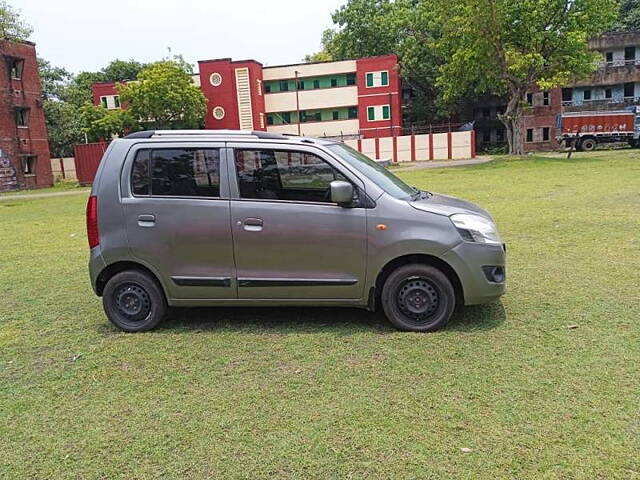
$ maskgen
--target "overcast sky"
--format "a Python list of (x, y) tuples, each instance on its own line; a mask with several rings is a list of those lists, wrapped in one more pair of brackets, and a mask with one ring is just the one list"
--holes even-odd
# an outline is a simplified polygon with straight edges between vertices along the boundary
[(92, 0), (9, 0), (10, 5), (21, 11), (22, 16), (34, 29), (31, 39), (36, 42), (38, 55), (73, 72), (85, 70), (94, 71), (103, 67), (112, 59), (134, 59), (145, 62), (157, 60), (168, 54), (168, 46), (175, 53), (182, 53), (188, 61), (195, 64), (199, 60), (227, 57), (238, 59), (252, 58), (268, 65), (295, 63), (301, 61), (304, 55), (318, 50), (322, 31), (332, 25), (330, 14), (347, 0), (343, 0), (117, 0), (108, 2)]

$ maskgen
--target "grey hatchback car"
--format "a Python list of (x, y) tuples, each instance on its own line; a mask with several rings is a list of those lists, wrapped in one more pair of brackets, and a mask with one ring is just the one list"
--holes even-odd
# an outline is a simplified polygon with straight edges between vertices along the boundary
[(434, 331), (447, 323), (456, 306), (492, 302), (505, 292), (505, 249), (491, 215), (472, 203), (410, 187), (381, 165), (342, 143), (266, 132), (209, 130), (138, 132), (111, 142), (96, 173), (86, 212), (90, 252), (89, 271), (93, 289), (102, 299), (107, 317), (120, 329), (131, 332), (150, 330), (160, 323), (170, 306), (350, 306), (373, 310), (380, 306), (393, 325), (405, 331)]

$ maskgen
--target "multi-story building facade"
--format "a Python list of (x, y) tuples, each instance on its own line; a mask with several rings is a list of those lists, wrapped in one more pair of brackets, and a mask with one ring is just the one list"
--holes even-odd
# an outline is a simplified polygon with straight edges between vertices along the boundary
[(3, 61), (0, 61), (0, 191), (24, 188), (35, 188), (51, 186), (53, 182), (47, 133), (43, 108), (41, 85), (37, 66), (35, 44), (28, 42), (14, 42), (4, 40), (0, 42), (0, 53)]
[[(400, 135), (402, 131), (401, 85), (398, 69), (398, 59), (396, 54), (345, 61), (308, 63), (266, 67), (254, 60), (235, 61), (229, 58), (199, 61), (199, 73), (193, 77), (194, 83), (201, 88), (207, 100), (206, 129), (247, 129), (317, 136), (358, 136), (365, 138)], [(94, 103), (109, 108), (121, 108), (115, 84), (111, 83), (93, 84)]]
[[(640, 105), (640, 32), (623, 32), (606, 34), (589, 41), (589, 46), (601, 55), (601, 59), (595, 72), (588, 78), (576, 81), (565, 87), (543, 91), (533, 88), (528, 92), (523, 100), (527, 105), (523, 119), (523, 139), (525, 151), (546, 151), (560, 148), (555, 137), (560, 133), (557, 129), (557, 117), (563, 112), (606, 110), (621, 110), (633, 105)], [(484, 97), (465, 110), (464, 120), (475, 120), (477, 148), (481, 149), (505, 143), (504, 128), (497, 116), (504, 111), (505, 104), (503, 99), (491, 97)]]

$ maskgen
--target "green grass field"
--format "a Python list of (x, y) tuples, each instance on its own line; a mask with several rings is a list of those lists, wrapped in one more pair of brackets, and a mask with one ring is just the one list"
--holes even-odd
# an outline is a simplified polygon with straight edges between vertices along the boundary
[(494, 214), (508, 247), (508, 292), (498, 304), (468, 308), (456, 316), (448, 328), (432, 335), (394, 332), (380, 315), (349, 309), (207, 309), (179, 311), (156, 332), (124, 335), (109, 325), (87, 279), (83, 195), (41, 199), (17, 198), (0, 203), (0, 478), (18, 479), (293, 478), (640, 479), (640, 155), (639, 151), (578, 153), (572, 159), (541, 157), (506, 159), (475, 167), (407, 172), (400, 174), (414, 185), (479, 202)]

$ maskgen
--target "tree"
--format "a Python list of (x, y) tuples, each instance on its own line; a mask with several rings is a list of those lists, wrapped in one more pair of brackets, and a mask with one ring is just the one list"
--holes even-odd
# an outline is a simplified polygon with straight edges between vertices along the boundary
[(139, 130), (140, 127), (131, 111), (119, 109), (109, 110), (100, 105), (85, 104), (80, 110), (81, 123), (83, 132), (86, 133), (88, 140), (93, 142), (98, 141), (110, 140), (114, 136), (123, 136), (130, 132)]
[(72, 76), (67, 70), (61, 67), (55, 67), (51, 65), (51, 63), (39, 57), (37, 60), (38, 70), (42, 88), (43, 97), (45, 100), (52, 99), (56, 99), (60, 100), (64, 94), (65, 89)]
[(612, 25), (617, 13), (617, 0), (459, 0), (455, 2), (448, 0), (437, 0), (442, 39), (439, 43), (445, 63), (440, 70), (438, 82), (445, 100), (453, 100), (472, 92), (505, 95), (508, 101), (505, 112), (499, 117), (505, 126), (510, 154), (522, 154), (521, 122), (524, 106), (523, 98), (528, 90), (536, 86), (543, 90), (566, 84), (573, 78), (586, 76), (595, 69), (596, 54), (588, 49), (587, 39), (600, 34)]
[(45, 100), (43, 106), (48, 134), (49, 146), (52, 157), (68, 157), (73, 156), (74, 152), (73, 146), (78, 143), (84, 143), (84, 133), (81, 118), (76, 107), (69, 103), (56, 100)]
[(411, 122), (433, 120), (444, 117), (449, 113), (439, 101), (439, 96), (435, 83), (441, 61), (436, 48), (436, 40), (439, 36), (438, 23), (434, 21), (433, 8), (433, 0), (349, 0), (346, 5), (337, 10), (331, 17), (337, 28), (324, 31), (321, 42), (322, 46), (321, 51), (307, 56), (306, 61), (329, 60), (340, 60), (395, 53), (399, 55), (402, 61), (400, 72), (403, 82), (412, 88), (413, 94), (404, 117)]
[(51, 154), (55, 157), (65, 157), (73, 155), (73, 144), (84, 141), (84, 136), (77, 107), (70, 103), (63, 101), (68, 84), (73, 76), (63, 68), (53, 66), (47, 61), (38, 57), (38, 68), (42, 86), (43, 98), (43, 107)]
[(182, 66), (173, 61), (164, 60), (149, 65), (138, 74), (138, 81), (119, 85), (120, 100), (128, 104), (127, 108), (136, 119), (154, 129), (191, 128), (198, 128), (202, 126), (206, 109), (206, 100), (201, 90), (193, 84), (190, 76)]
[(327, 29), (323, 31), (321, 42), (321, 50), (315, 53), (306, 55), (304, 59), (305, 62), (311, 62), (330, 61), (334, 60), (333, 54), (331, 52), (332, 45), (334, 41), (336, 31), (332, 29)]
[(640, 0), (622, 0), (617, 20), (614, 26), (615, 31), (640, 31)]
[(0, 40), (23, 41), (28, 39), (32, 32), (32, 28), (25, 22), (21, 19), (19, 11), (15, 10), (5, 1), (0, 1)]
[(109, 63), (106, 67), (101, 70), (104, 82), (121, 82), (127, 80), (136, 80), (139, 73), (146, 65), (132, 59), (126, 61), (115, 59)]

